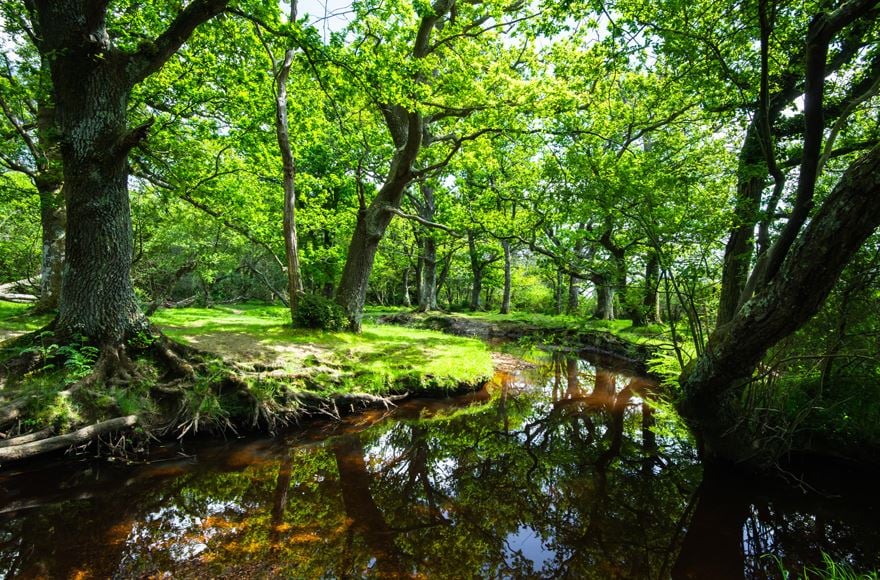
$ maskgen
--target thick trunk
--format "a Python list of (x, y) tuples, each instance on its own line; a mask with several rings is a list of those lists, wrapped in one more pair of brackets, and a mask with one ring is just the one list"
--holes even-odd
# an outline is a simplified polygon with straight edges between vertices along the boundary
[(377, 209), (372, 207), (359, 212), (354, 233), (351, 240), (346, 261), (340, 282), (336, 292), (336, 300), (343, 308), (349, 321), (349, 329), (357, 333), (361, 330), (362, 315), (368, 287), (369, 279), (378, 246), (385, 228), (383, 225), (380, 230), (375, 229), (376, 224), (381, 226), (381, 215), (376, 214), (386, 214), (390, 219), (390, 214), (381, 209)]
[(67, 227), (60, 307), (56, 327), (61, 336), (79, 334), (105, 346), (120, 345), (126, 338), (147, 329), (147, 323), (136, 301), (130, 277), (132, 246), (128, 183), (128, 152), (146, 136), (149, 123), (130, 131), (127, 126), (128, 102), (133, 86), (161, 68), (200, 24), (219, 14), (225, 8), (226, 0), (203, 0), (192, 2), (178, 14), (166, 31), (138, 53), (123, 53), (111, 45), (105, 21), (108, 3), (82, 0), (30, 1), (39, 52), (49, 62), (55, 112), (55, 122), (63, 167), (63, 188), (67, 217)]
[(475, 311), (481, 309), (482, 305), (482, 286), (483, 266), (481, 262), (477, 251), (475, 238), (473, 232), (469, 231), (467, 232), (468, 241), (469, 255), (473, 278), (472, 282), (469, 309)]
[(813, 316), (832, 288), (852, 256), (880, 224), (880, 204), (875, 203), (880, 193), (880, 147), (876, 147), (849, 168), (794, 244), (780, 269), (767, 286), (757, 290), (730, 322), (716, 329), (707, 344), (704, 353), (681, 378), (685, 396), (680, 410), (697, 434), (705, 459), (765, 466), (774, 461), (784, 441), (775, 434), (765, 438), (758, 426), (748, 423), (748, 410), (740, 407), (741, 396), (756, 366), (769, 348), (798, 329)]
[(67, 210), (67, 227), (62, 294), (57, 329), (61, 335), (79, 334), (105, 344), (117, 344), (146, 327), (146, 321), (136, 301), (130, 277), (132, 248), (128, 180), (127, 150), (117, 145), (126, 137), (126, 114), (130, 88), (119, 80), (120, 72), (112, 64), (94, 60), (87, 55), (72, 53), (54, 60), (53, 71), (58, 119), (63, 141), (64, 193)]
[(502, 240), (501, 242), (504, 254), (504, 283), (502, 299), (500, 310), (500, 314), (507, 314), (510, 312), (511, 302), (511, 256), (510, 243), (506, 240)]
[(386, 181), (369, 206), (360, 208), (355, 229), (349, 247), (348, 255), (336, 293), (336, 300), (343, 308), (348, 318), (350, 331), (360, 332), (364, 305), (370, 277), (378, 246), (396, 210), (400, 207), (404, 191), (414, 177), (412, 166), (421, 148), (424, 126), (421, 114), (406, 111), (399, 107), (385, 107), (383, 111), (389, 129), (398, 148), (392, 160)]
[(614, 289), (605, 276), (595, 276), (593, 280), (597, 301), (594, 313), (594, 318), (601, 320), (614, 320)]

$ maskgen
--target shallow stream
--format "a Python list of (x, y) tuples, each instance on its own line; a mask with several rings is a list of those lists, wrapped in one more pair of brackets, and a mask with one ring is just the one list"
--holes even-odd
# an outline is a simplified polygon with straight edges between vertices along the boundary
[(651, 403), (653, 383), (612, 363), (547, 353), (531, 367), (500, 374), (480, 393), (443, 400), (411, 400), (390, 411), (370, 411), (337, 423), (316, 421), (283, 437), (202, 441), (159, 450), (147, 465), (124, 465), (91, 460), (43, 461), (0, 471), (0, 577), (145, 577), (416, 577), (730, 578), (779, 576), (780, 565), (794, 570), (821, 562), (821, 551), (861, 569), (880, 569), (880, 505), (873, 482), (864, 482), (863, 493), (804, 495), (785, 487), (705, 476), (686, 432), (671, 414)]

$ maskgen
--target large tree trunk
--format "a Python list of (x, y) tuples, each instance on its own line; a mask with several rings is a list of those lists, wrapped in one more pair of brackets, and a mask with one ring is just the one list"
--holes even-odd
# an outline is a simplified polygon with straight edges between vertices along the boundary
[(161, 67), (199, 25), (221, 12), (228, 0), (195, 0), (179, 13), (164, 33), (135, 53), (124, 53), (111, 45), (105, 21), (108, 2), (92, 2), (85, 0), (28, 0), (41, 55), (49, 62), (64, 181), (63, 189), (67, 213), (67, 228), (62, 293), (56, 332), (62, 336), (81, 335), (104, 346), (121, 345), (128, 337), (147, 329), (147, 322), (136, 301), (130, 277), (132, 246), (128, 183), (128, 152), (146, 136), (149, 123), (133, 130), (127, 128), (128, 101), (133, 87)]
[(422, 281), (419, 288), (420, 292), (419, 301), (419, 309), (424, 312), (438, 310), (437, 299), (437, 260), (436, 241), (430, 233), (424, 238), (423, 255), (424, 259), (422, 271)]
[(80, 334), (104, 344), (120, 344), (127, 337), (146, 328), (146, 322), (136, 301), (130, 277), (132, 248), (128, 182), (127, 148), (119, 145), (126, 139), (126, 115), (130, 91), (118, 64), (94, 58), (90, 54), (70, 51), (55, 58), (52, 68), (56, 95), (56, 111), (63, 142), (64, 192), (67, 209), (66, 262), (62, 285), (62, 295), (57, 330), (62, 335)]
[(593, 280), (597, 301), (594, 313), (594, 318), (601, 320), (614, 320), (614, 289), (605, 276), (594, 276)]
[(501, 243), (504, 254), (504, 283), (502, 299), (500, 310), (500, 314), (509, 314), (511, 306), (511, 255), (510, 242), (507, 240), (502, 240)]
[(709, 461), (747, 463), (760, 467), (774, 462), (784, 440), (775, 433), (768, 437), (748, 421), (748, 410), (741, 407), (741, 396), (759, 362), (769, 348), (804, 325), (819, 308), (852, 256), (880, 224), (880, 145), (851, 166), (793, 245), (778, 273), (741, 308), (730, 322), (717, 328), (708, 341), (703, 354), (681, 377), (685, 397), (680, 410), (697, 435), (704, 458)]
[(382, 108), (385, 119), (397, 148), (384, 184), (368, 207), (364, 205), (363, 191), (360, 192), (362, 205), (358, 213), (356, 225), (349, 247), (347, 258), (336, 294), (336, 300), (343, 308), (349, 321), (349, 329), (355, 332), (360, 332), (364, 305), (370, 276), (379, 244), (395, 212), (400, 206), (405, 188), (414, 179), (413, 164), (421, 148), (424, 126), (421, 114), (408, 112), (399, 106)]

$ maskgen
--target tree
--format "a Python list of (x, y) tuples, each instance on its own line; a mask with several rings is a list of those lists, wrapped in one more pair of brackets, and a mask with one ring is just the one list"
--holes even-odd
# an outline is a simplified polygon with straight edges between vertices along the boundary
[[(345, 264), (336, 294), (336, 300), (345, 309), (352, 330), (359, 331), (369, 280), (379, 243), (393, 217), (399, 214), (406, 188), (413, 182), (432, 175), (447, 165), (463, 144), (498, 129), (473, 123), (474, 113), (490, 108), (482, 83), (494, 82), (499, 102), (512, 84), (508, 72), (494, 75), (498, 60), (516, 72), (523, 51), (514, 51), (502, 44), (499, 31), (513, 29), (517, 20), (505, 21), (513, 13), (524, 9), (521, 5), (491, 4), (460, 5), (454, 0), (437, 0), (429, 6), (416, 4), (412, 13), (395, 14), (375, 7), (357, 23), (366, 38), (374, 39), (379, 31), (387, 31), (389, 42), (364, 42), (357, 45), (357, 57), (371, 59), (364, 66), (365, 81), (379, 84), (379, 94), (371, 95), (371, 101), (376, 104), (393, 143), (388, 167), (372, 200), (368, 204), (364, 188), (361, 193), (356, 226), (349, 245)], [(407, 40), (402, 46), (398, 41), (401, 37)], [(464, 54), (471, 60), (462, 63)], [(482, 72), (474, 76), (474, 68)]]
[[(8, 53), (2, 56), (3, 63), (0, 67), (0, 107), (2, 111), (3, 131), (11, 138), (3, 146), (13, 145), (12, 150), (0, 151), (0, 164), (8, 170), (24, 174), (34, 185), (39, 200), (42, 238), (39, 299), (37, 305), (38, 310), (47, 311), (57, 309), (60, 294), (64, 252), (66, 217), (62, 193), (63, 178), (57, 133), (54, 124), (54, 107), (49, 94), (48, 66), (43, 56), (35, 53), (34, 47), (29, 43), (17, 49), (18, 62), (11, 61)], [(3, 4), (7, 31), (29, 38), (22, 29), (26, 25), (16, 17), (13, 7)]]
[(128, 106), (133, 88), (160, 69), (200, 25), (224, 11), (227, 0), (196, 0), (178, 13), (162, 33), (133, 50), (113, 44), (107, 24), (109, 2), (28, 0), (25, 4), (31, 24), (30, 33), (49, 68), (62, 165), (67, 218), (66, 263), (62, 284), (62, 300), (55, 324), (56, 334), (64, 340), (79, 334), (103, 348), (99, 367), (113, 371), (113, 366), (126, 359), (125, 342), (150, 331), (135, 297), (130, 276), (132, 250), (131, 219), (128, 192), (128, 153), (146, 138), (152, 121), (148, 120), (133, 128), (128, 125)]
[[(685, 396), (681, 409), (700, 437), (705, 459), (767, 467), (785, 450), (786, 441), (753, 417), (741, 398), (766, 350), (805, 324), (823, 302), (849, 260), (880, 223), (880, 209), (874, 200), (880, 186), (876, 174), (880, 157), (876, 137), (860, 141), (861, 127), (848, 121), (880, 89), (880, 53), (877, 43), (877, 0), (852, 0), (828, 12), (815, 7), (787, 7), (761, 1), (734, 18), (733, 31), (718, 24), (725, 10), (707, 9), (687, 30), (665, 25), (683, 21), (686, 13), (708, 7), (667, 3), (649, 17), (667, 55), (689, 62), (695, 77), (727, 86), (735, 91), (733, 102), (724, 94), (713, 93), (705, 105), (727, 110), (745, 109), (749, 113), (737, 169), (736, 218), (727, 241), (718, 323), (696, 361), (680, 377)], [(824, 188), (820, 177), (830, 160), (874, 147), (849, 165), (833, 187)], [(789, 121), (782, 113), (803, 94), (803, 112), (796, 111)], [(693, 59), (693, 51), (705, 51), (706, 59)], [(795, 187), (785, 187), (788, 176), (796, 179)], [(768, 194), (768, 176), (774, 181)]]

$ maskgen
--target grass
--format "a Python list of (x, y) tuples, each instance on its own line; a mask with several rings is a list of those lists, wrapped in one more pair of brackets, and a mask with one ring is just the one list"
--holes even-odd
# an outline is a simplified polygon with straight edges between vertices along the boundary
[(0, 342), (6, 339), (22, 334), (40, 329), (50, 322), (52, 318), (51, 314), (38, 315), (36, 316), (30, 314), (33, 305), (27, 304), (16, 303), (5, 301), (0, 301)]
[(490, 353), (484, 344), (476, 340), (446, 335), (436, 332), (391, 326), (366, 324), (360, 334), (294, 329), (288, 324), (288, 309), (258, 304), (242, 304), (233, 306), (164, 310), (154, 314), (153, 321), (172, 338), (213, 353), (242, 366), (273, 369), (268, 375), (287, 376), (310, 386), (337, 392), (355, 391), (379, 394), (393, 390), (453, 390), (463, 385), (476, 385), (491, 377), (492, 365)]

